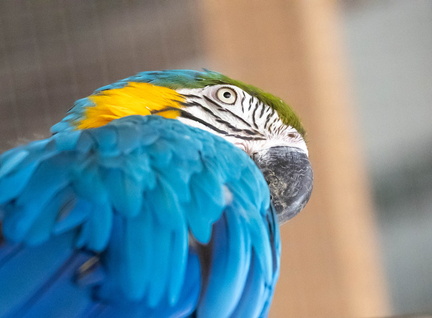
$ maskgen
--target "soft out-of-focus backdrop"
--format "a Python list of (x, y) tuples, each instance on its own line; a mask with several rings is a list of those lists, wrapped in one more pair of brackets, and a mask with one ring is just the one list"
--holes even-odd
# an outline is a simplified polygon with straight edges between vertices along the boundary
[(210, 68), (257, 85), (282, 97), (296, 108), (309, 129), (310, 154), (315, 170), (316, 182), (313, 197), (305, 211), (282, 228), (283, 252), (281, 276), (271, 313), (271, 317), (378, 317), (393, 314), (432, 312), (432, 81), (432, 2), (425, 0), (353, 0), (349, 1), (319, 0), (306, 1), (270, 0), (209, 0), (83, 1), (47, 0), (41, 1), (8, 0), (0, 2), (0, 149), (5, 150), (19, 143), (48, 135), (50, 126), (60, 119), (74, 101), (91, 93), (94, 89), (139, 71), (172, 68)]
[(403, 1), (388, 1), (348, 1), (343, 8), (344, 39), (348, 49), (355, 92), (358, 118), (368, 171), (373, 187), (375, 210), (378, 222), (379, 234), (388, 287), (394, 311), (399, 313), (418, 312), (432, 312), (432, 2), (427, 0)]

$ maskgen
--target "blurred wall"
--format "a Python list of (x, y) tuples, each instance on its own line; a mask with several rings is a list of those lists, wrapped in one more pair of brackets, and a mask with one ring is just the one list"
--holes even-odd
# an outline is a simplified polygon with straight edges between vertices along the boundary
[(358, 117), (367, 161), (367, 167), (373, 183), (374, 199), (377, 214), (381, 245), (393, 310), (397, 314), (424, 312), (432, 313), (432, 93), (432, 2), (427, 0), (393, 0), (391, 1), (345, 1), (343, 8), (343, 28), (351, 62)]

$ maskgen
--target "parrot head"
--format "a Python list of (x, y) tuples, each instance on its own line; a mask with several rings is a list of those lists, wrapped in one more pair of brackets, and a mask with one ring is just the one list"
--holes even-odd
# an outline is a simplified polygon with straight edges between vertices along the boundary
[(251, 157), (262, 172), (269, 186), (273, 204), (278, 216), (279, 223), (283, 223), (300, 212), (308, 201), (312, 190), (313, 176), (305, 140), (305, 131), (298, 117), (291, 108), (280, 99), (255, 87), (233, 79), (214, 71), (169, 70), (165, 71), (144, 72), (96, 90), (93, 95), (77, 101), (64, 119), (52, 128), (53, 133), (68, 130), (94, 128), (102, 126), (117, 118), (133, 115), (158, 115), (179, 120), (185, 124), (205, 130), (222, 137), (243, 150)]

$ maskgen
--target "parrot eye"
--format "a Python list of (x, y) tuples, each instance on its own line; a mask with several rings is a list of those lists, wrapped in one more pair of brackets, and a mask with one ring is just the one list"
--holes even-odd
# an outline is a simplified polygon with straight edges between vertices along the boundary
[(218, 90), (216, 93), (217, 98), (222, 102), (226, 104), (230, 104), (231, 105), (235, 103), (237, 99), (237, 95), (235, 91), (232, 89), (227, 87), (223, 87), (219, 89)]
[(297, 132), (290, 132), (288, 135), (289, 138), (294, 141), (298, 141), (302, 139), (301, 135)]

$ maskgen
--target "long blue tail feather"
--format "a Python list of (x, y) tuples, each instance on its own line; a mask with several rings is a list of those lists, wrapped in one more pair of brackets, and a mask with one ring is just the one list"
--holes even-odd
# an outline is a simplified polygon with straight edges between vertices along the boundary
[[(10, 315), (15, 311), (19, 311), (18, 309), (26, 306), (27, 303), (44, 288), (52, 276), (70, 257), (73, 252), (71, 248), (71, 244), (73, 237), (70, 233), (60, 237), (55, 240), (48, 241), (44, 244), (38, 246), (27, 248), (20, 244), (3, 243), (7, 245), (0, 248), (0, 277), (2, 292), (0, 295), (0, 317)], [(7, 251), (14, 248), (15, 252), (11, 257), (10, 253), (3, 254), (3, 250)]]

